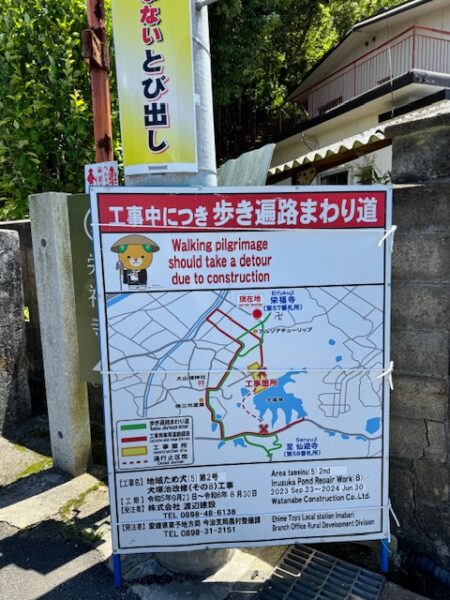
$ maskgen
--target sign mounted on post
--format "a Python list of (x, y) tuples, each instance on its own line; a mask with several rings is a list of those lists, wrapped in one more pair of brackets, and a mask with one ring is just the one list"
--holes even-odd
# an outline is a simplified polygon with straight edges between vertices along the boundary
[(195, 109), (191, 23), (191, 0), (171, 0), (170, 4), (159, 0), (146, 1), (134, 0), (112, 0), (114, 40), (119, 97), (121, 129), (124, 154), (125, 175), (176, 172), (197, 172)]
[(113, 187), (119, 185), (118, 162), (116, 161), (109, 161), (107, 162), (88, 164), (84, 166), (85, 193), (88, 194), (91, 187)]
[(91, 194), (98, 294), (114, 553), (283, 544), (297, 540), (309, 542), (387, 538), (389, 533), (388, 480), (390, 259), (391, 193), (387, 187), (375, 187), (215, 189), (139, 189), (95, 190)]

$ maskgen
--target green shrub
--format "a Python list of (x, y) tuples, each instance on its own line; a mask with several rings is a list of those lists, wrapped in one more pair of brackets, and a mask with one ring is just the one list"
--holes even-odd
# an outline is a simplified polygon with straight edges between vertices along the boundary
[(94, 161), (94, 155), (90, 100), (90, 86), (88, 70), (81, 56), (81, 32), (86, 26), (86, 5), (84, 0), (27, 0), (3, 0), (0, 15), (0, 46), (3, 50), (0, 65), (0, 219), (22, 218), (28, 213), (27, 198), (29, 194), (45, 191), (60, 191), (83, 192), (83, 164)]

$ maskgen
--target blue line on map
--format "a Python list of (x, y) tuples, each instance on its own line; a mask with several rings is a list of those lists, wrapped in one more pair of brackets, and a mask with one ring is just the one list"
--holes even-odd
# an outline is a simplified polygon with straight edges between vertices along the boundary
[(154, 368), (152, 373), (147, 381), (146, 388), (144, 394), (144, 416), (148, 415), (148, 409), (146, 405), (154, 374), (159, 370), (162, 364), (180, 345), (194, 337), (199, 329), (203, 325), (206, 318), (209, 314), (220, 306), (224, 301), (228, 293), (227, 290), (223, 290), (218, 294), (216, 299), (214, 302), (199, 318), (185, 335), (179, 342), (169, 349), (158, 361)]
[(126, 298), (131, 294), (129, 293), (124, 293), (113, 297), (106, 302), (107, 307), (110, 307), (117, 303)]

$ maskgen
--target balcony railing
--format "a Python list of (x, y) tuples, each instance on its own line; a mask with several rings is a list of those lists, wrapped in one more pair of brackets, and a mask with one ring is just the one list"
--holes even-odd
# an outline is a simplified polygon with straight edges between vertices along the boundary
[(303, 93), (300, 102), (307, 106), (310, 118), (326, 113), (342, 103), (381, 85), (413, 69), (417, 69), (445, 73), (450, 73), (450, 32), (421, 26), (413, 26), (330, 75)]

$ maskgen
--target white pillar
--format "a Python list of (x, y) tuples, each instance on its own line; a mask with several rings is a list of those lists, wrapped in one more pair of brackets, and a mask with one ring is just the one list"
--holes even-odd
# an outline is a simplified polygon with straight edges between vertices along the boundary
[(91, 443), (87, 388), (86, 383), (80, 380), (79, 369), (78, 346), (71, 250), (68, 218), (67, 197), (65, 193), (50, 192), (29, 196), (30, 216), (42, 345), (52, 453), (55, 466), (75, 476), (87, 471), (91, 458)]
[[(169, 187), (194, 186), (213, 187), (217, 186), (217, 174), (214, 129), (209, 33), (208, 10), (206, 6), (198, 10), (195, 6), (195, 0), (191, 0), (193, 43), (194, 75), (194, 83), (196, 98), (196, 126), (198, 173), (178, 173), (131, 175), (126, 177), (126, 186), (160, 186)], [(162, 553), (156, 555), (162, 565), (175, 572), (201, 576), (216, 571), (230, 560), (233, 550), (225, 549), (206, 551)]]

